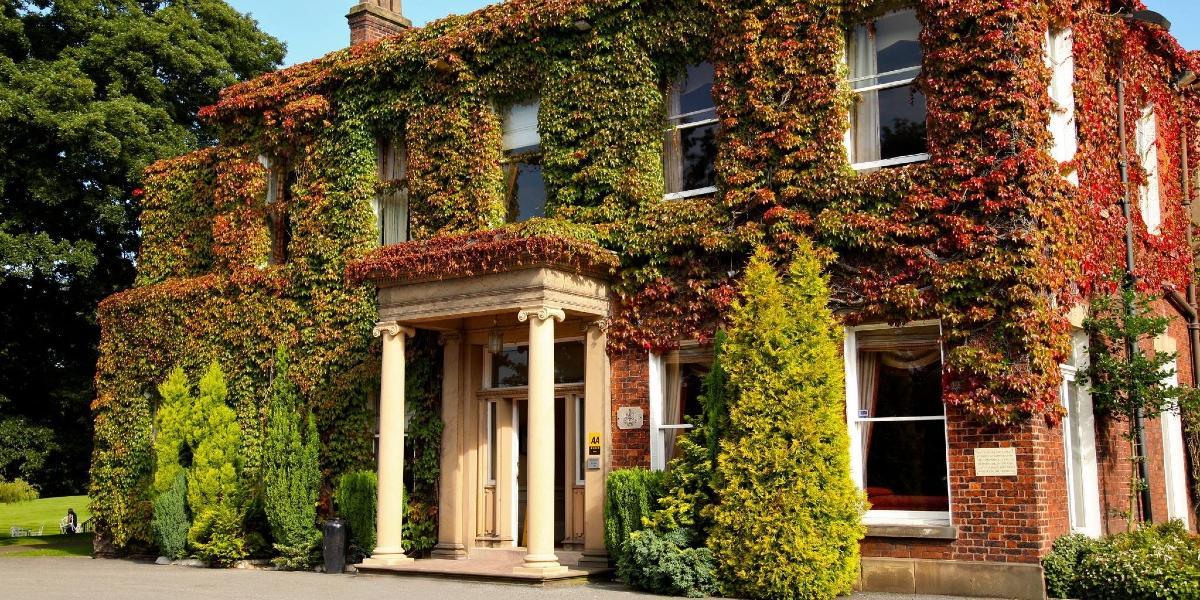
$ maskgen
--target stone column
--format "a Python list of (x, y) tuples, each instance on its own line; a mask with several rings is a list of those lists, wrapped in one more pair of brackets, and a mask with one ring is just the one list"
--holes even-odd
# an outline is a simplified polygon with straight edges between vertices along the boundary
[(525, 513), (528, 524), (527, 554), (521, 567), (517, 567), (516, 572), (543, 576), (566, 572), (567, 568), (560, 565), (554, 551), (555, 410), (554, 373), (554, 323), (565, 319), (565, 314), (561, 309), (542, 306), (521, 310), (518, 315), (519, 322), (529, 322), (529, 344), (527, 442), (527, 504)]
[(380, 426), (378, 458), (377, 545), (371, 558), (364, 560), (364, 564), (372, 566), (390, 566), (413, 561), (404, 555), (402, 544), (402, 514), (404, 451), (405, 405), (405, 366), (406, 338), (414, 335), (415, 331), (394, 321), (377, 323), (373, 332), (376, 337), (383, 336), (383, 346), (379, 416)]
[(463, 416), (459, 411), (462, 392), (462, 335), (457, 332), (442, 335), (443, 353), (442, 415), (443, 427), (440, 461), (441, 479), (439, 487), (439, 499), (438, 516), (439, 522), (438, 543), (431, 554), (437, 558), (463, 559), (467, 557), (462, 525), (463, 513), (461, 504), (463, 483), (462, 454)]
[[(606, 400), (609, 387), (607, 365), (606, 336), (599, 321), (587, 325), (585, 344), (585, 436), (597, 431), (601, 434), (602, 454), (598, 456), (585, 455), (585, 470), (584, 550), (580, 562), (606, 566), (609, 560), (604, 543), (604, 521), (605, 483), (608, 461), (609, 436), (608, 432), (609, 412)], [(600, 461), (600, 469), (587, 468), (586, 462), (594, 458)]]

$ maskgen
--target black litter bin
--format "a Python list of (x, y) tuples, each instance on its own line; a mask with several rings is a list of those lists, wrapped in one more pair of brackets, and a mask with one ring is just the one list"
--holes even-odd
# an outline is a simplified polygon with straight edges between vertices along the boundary
[(347, 533), (347, 525), (343, 520), (335, 518), (325, 522), (323, 529), (323, 551), (325, 574), (342, 574), (346, 565)]

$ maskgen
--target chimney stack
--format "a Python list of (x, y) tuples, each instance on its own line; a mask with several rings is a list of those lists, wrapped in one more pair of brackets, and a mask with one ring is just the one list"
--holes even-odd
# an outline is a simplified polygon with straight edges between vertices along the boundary
[(351, 46), (371, 41), (397, 33), (412, 26), (411, 21), (402, 15), (402, 0), (365, 0), (351, 8), (346, 17), (350, 26)]

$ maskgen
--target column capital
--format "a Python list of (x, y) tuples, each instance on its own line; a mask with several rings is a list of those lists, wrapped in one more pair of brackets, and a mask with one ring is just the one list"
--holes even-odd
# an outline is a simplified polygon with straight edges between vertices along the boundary
[(524, 323), (532, 316), (544, 321), (552, 318), (559, 322), (564, 321), (566, 317), (565, 313), (562, 309), (544, 306), (532, 307), (522, 309), (518, 314), (518, 321)]
[(375, 324), (373, 331), (373, 337), (380, 337), (383, 333), (391, 336), (404, 335), (412, 338), (415, 334), (415, 329), (411, 327), (405, 326), (396, 321), (382, 321)]
[(585, 333), (595, 330), (604, 331), (609, 326), (609, 319), (605, 318), (587, 321), (586, 321), (581, 324), (581, 330)]

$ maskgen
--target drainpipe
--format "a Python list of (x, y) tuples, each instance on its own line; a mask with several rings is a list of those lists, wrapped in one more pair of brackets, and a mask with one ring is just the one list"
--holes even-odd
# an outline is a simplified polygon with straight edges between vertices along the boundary
[[(1118, 59), (1118, 78), (1117, 82), (1118, 104), (1118, 122), (1120, 149), (1118, 164), (1123, 190), (1121, 206), (1125, 222), (1126, 275), (1123, 284), (1124, 289), (1132, 291), (1136, 288), (1134, 245), (1134, 235), (1131, 214), (1130, 189), (1127, 156), (1126, 112), (1123, 50), (1123, 46)], [(1133, 425), (1135, 432), (1135, 454), (1143, 459), (1138, 462), (1138, 476), (1143, 484), (1140, 493), (1141, 515), (1143, 523), (1152, 523), (1153, 519), (1146, 452), (1144, 416), (1140, 406), (1135, 412)], [(1138, 350), (1136, 342), (1132, 337), (1126, 336), (1125, 341), (1126, 356), (1132, 358)], [(1125, 301), (1124, 311), (1126, 315), (1132, 314), (1132, 307)]]
[[(1189, 311), (1179, 311), (1188, 317), (1188, 323), (1190, 358), (1192, 377), (1192, 387), (1198, 387), (1200, 375), (1200, 313), (1197, 306), (1197, 291), (1195, 279), (1195, 268), (1189, 274), (1185, 300)], [(1192, 213), (1192, 194), (1189, 157), (1190, 134), (1186, 126), (1182, 134), (1182, 150), (1183, 206), (1187, 217), (1186, 234), (1188, 250), (1194, 254), (1194, 223)], [(1181, 92), (1189, 88), (1185, 87)]]

